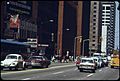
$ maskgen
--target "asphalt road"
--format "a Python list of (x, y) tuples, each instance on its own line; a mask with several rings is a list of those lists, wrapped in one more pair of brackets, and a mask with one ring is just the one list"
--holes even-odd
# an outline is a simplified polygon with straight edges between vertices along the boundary
[(1, 74), (1, 78), (4, 80), (118, 80), (119, 78), (119, 69), (116, 68), (112, 69), (109, 67), (104, 67), (100, 69), (97, 69), (95, 73), (93, 73), (89, 71), (80, 72), (75, 65), (76, 64), (70, 63), (71, 64), (67, 63), (69, 64), (60, 64), (56, 65), (52, 64), (49, 68), (40, 68), (42, 69), (37, 68), (25, 70), (19, 71), (2, 71)]

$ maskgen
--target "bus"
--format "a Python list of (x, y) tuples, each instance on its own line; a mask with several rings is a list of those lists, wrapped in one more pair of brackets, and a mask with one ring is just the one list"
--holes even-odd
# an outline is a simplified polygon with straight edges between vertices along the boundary
[(27, 59), (27, 56), (31, 54), (30, 51), (30, 45), (23, 42), (19, 42), (12, 39), (11, 40), (9, 39), (1, 39), (1, 61), (5, 59), (6, 55), (11, 54), (11, 53), (14, 54), (14, 53), (17, 54), (24, 54), (24, 57), (25, 55)]

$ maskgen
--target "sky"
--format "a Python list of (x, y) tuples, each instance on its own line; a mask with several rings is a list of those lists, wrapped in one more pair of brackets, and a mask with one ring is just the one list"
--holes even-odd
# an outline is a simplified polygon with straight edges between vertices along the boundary
[(120, 32), (119, 31), (120, 27), (119, 22), (120, 18), (119, 20), (119, 10), (118, 12), (117, 8), (119, 4), (116, 0), (115, 4), (116, 2), (116, 12), (115, 25), (115, 49), (119, 48), (120, 50), (119, 45), (119, 40), (120, 42), (119, 38)]

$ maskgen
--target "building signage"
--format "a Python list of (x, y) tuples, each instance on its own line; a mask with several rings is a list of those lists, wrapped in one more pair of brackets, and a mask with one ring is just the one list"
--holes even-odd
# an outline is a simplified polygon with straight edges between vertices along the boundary
[(20, 26), (20, 21), (18, 13), (17, 15), (11, 15), (10, 20), (10, 28), (19, 28)]

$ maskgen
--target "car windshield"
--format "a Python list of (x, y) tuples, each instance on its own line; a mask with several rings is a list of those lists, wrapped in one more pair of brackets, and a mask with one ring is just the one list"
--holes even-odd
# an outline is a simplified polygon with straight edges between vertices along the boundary
[(82, 59), (82, 63), (83, 62), (93, 63), (93, 60)]
[(7, 56), (6, 60), (7, 59), (17, 59), (17, 56)]

